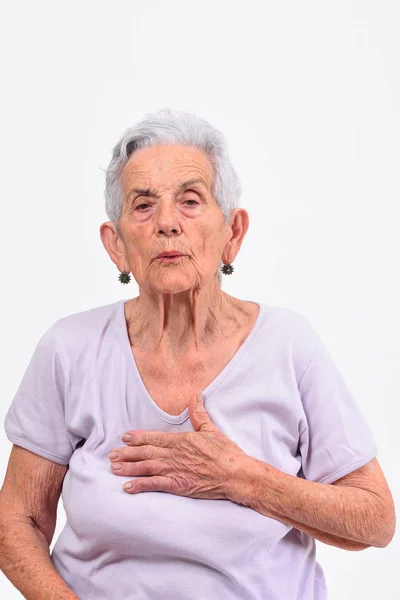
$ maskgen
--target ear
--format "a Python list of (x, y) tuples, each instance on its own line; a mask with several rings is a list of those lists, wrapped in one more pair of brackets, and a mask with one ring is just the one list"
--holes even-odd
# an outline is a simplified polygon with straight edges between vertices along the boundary
[(120, 272), (125, 271), (129, 273), (130, 269), (125, 255), (123, 243), (117, 232), (113, 222), (109, 221), (104, 223), (100, 226), (100, 235), (103, 245), (111, 259), (118, 268)]
[(230, 215), (229, 222), (230, 237), (225, 246), (222, 255), (223, 262), (228, 263), (232, 263), (239, 251), (245, 236), (249, 227), (249, 216), (247, 211), (243, 208), (233, 209)]

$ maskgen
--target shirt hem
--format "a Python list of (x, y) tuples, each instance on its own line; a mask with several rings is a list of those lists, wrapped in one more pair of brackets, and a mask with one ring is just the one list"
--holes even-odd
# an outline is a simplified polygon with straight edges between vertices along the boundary
[(333, 482), (350, 473), (360, 467), (364, 465), (377, 456), (377, 449), (373, 449), (375, 450), (357, 461), (338, 470), (319, 481), (319, 483), (323, 483), (328, 484)]
[(6, 432), (6, 435), (9, 440), (19, 446), (41, 456), (59, 464), (68, 465), (70, 460), (69, 458), (64, 458), (57, 455), (53, 454), (34, 445), (27, 441), (12, 435)]

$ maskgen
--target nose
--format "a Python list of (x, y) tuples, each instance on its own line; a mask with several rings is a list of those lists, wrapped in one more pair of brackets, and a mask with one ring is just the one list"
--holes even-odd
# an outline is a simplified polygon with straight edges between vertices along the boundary
[(165, 202), (161, 202), (158, 209), (156, 220), (156, 226), (158, 234), (164, 234), (168, 236), (175, 235), (181, 233), (181, 228), (179, 222), (179, 214), (176, 208), (173, 203)]

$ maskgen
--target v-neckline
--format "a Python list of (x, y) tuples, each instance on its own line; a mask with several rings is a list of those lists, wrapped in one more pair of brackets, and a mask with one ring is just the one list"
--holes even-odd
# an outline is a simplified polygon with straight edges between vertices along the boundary
[[(117, 312), (118, 328), (121, 340), (126, 356), (128, 368), (134, 375), (138, 381), (143, 394), (149, 405), (159, 418), (166, 422), (174, 424), (181, 424), (189, 418), (188, 406), (180, 415), (172, 415), (164, 411), (153, 399), (149, 393), (140, 374), (130, 343), (125, 316), (125, 303), (130, 300), (124, 299), (119, 301), (117, 308)], [(234, 368), (247, 349), (259, 329), (265, 313), (265, 305), (261, 303), (251, 301), (259, 306), (259, 311), (255, 323), (244, 341), (227, 364), (206, 388), (202, 390), (203, 402), (209, 397)]]

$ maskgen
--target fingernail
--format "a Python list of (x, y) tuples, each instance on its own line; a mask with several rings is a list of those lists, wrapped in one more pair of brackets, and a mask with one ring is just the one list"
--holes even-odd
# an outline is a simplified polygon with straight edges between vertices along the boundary
[(130, 482), (128, 482), (124, 484), (123, 487), (124, 490), (128, 490), (132, 487), (132, 483)]
[(131, 442), (132, 440), (132, 436), (129, 434), (125, 434), (122, 436), (122, 440), (125, 442)]
[(110, 460), (113, 460), (118, 458), (118, 452), (115, 451), (111, 451), (108, 456)]

